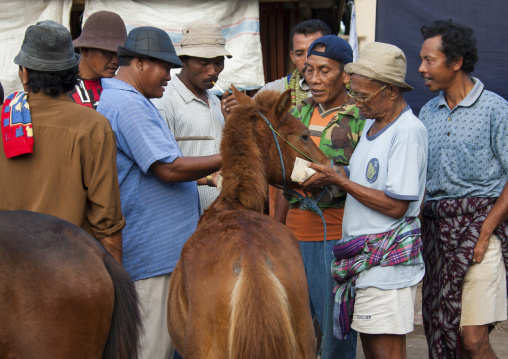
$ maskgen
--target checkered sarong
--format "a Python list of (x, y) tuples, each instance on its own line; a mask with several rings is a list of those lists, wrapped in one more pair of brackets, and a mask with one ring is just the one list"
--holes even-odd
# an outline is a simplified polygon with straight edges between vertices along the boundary
[(392, 231), (362, 236), (343, 241), (338, 241), (333, 248), (335, 259), (332, 263), (332, 275), (338, 283), (334, 289), (335, 297), (335, 303), (333, 312), (334, 322), (333, 334), (340, 339), (346, 339), (349, 332), (354, 308), (354, 297), (353, 290), (356, 279), (361, 272), (375, 266), (391, 266), (400, 264), (407, 265), (415, 265), (424, 263), (421, 252), (422, 243), (421, 238), (421, 228), (420, 221), (416, 218), (410, 217)]

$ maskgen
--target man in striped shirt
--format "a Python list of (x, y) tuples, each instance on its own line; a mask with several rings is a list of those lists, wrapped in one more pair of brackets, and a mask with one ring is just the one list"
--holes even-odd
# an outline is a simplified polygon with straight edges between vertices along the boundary
[[(183, 64), (181, 72), (172, 78), (165, 90), (163, 97), (152, 101), (165, 120), (184, 156), (203, 156), (216, 154), (220, 152), (220, 142), (225, 119), (229, 113), (228, 109), (235, 101), (232, 94), (223, 100), (223, 106), (218, 97), (208, 91), (213, 87), (224, 67), (224, 57), (233, 57), (225, 48), (226, 42), (219, 25), (214, 23), (200, 21), (188, 24), (182, 29), (183, 34), (178, 55)], [(201, 207), (201, 211), (205, 210), (219, 194), (212, 182), (212, 175), (197, 181)]]

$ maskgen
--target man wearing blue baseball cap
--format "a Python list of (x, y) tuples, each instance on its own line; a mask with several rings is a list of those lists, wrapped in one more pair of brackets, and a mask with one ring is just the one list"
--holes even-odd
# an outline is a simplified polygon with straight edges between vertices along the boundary
[[(335, 35), (326, 35), (315, 40), (309, 47), (304, 75), (312, 93), (312, 97), (307, 99), (293, 111), (293, 115), (299, 118), (311, 130), (311, 138), (336, 166), (347, 166), (361, 135), (365, 122), (353, 100), (348, 96), (346, 86), (350, 80), (344, 69), (345, 65), (353, 61), (352, 49), (346, 41)], [(352, 331), (346, 340), (339, 340), (332, 335), (332, 319), (333, 297), (332, 291), (335, 284), (329, 268), (333, 258), (332, 251), (333, 243), (342, 237), (342, 223), (346, 194), (341, 191), (319, 202), (326, 224), (327, 234), (326, 263), (324, 259), (324, 227), (320, 216), (309, 210), (301, 211), (295, 199), (283, 206), (277, 206), (275, 218), (286, 224), (293, 232), (299, 241), (307, 276), (312, 314), (316, 314), (321, 327), (326, 334), (326, 342), (322, 358), (356, 358), (356, 332)], [(326, 314), (323, 310), (328, 300)]]
[(167, 301), (171, 274), (179, 258), (183, 245), (196, 228), (200, 213), (196, 180), (204, 177), (219, 170), (221, 163), (220, 155), (196, 157), (184, 157), (166, 123), (149, 99), (162, 97), (164, 89), (170, 79), (170, 68), (182, 66), (169, 37), (163, 30), (152, 27), (138, 27), (130, 32), (123, 46), (118, 47), (119, 63), (120, 67), (116, 76), (110, 79), (103, 79), (103, 90), (97, 110), (109, 119), (116, 136), (117, 148), (117, 163), (122, 207), (127, 223), (124, 234), (123, 259), (124, 267), (132, 277), (138, 294), (144, 331), (141, 337), (140, 358), (172, 358), (174, 350), (167, 329)]

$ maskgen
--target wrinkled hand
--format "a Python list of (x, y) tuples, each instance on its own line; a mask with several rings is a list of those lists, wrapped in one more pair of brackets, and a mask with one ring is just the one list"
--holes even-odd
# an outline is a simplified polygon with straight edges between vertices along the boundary
[(317, 171), (316, 173), (304, 182), (303, 181), (302, 187), (307, 190), (314, 190), (322, 188), (325, 186), (330, 184), (337, 185), (337, 180), (340, 180), (340, 176), (332, 167), (313, 163), (309, 163), (309, 167)]
[(229, 89), (225, 91), (222, 97), (221, 104), (221, 110), (226, 120), (230, 113), (231, 113), (231, 109), (239, 104), (237, 102), (232, 92), (232, 88), (230, 87)]
[(481, 231), (476, 245), (475, 246), (473, 253), (473, 264), (476, 263), (481, 263), (482, 260), (487, 249), (489, 242), (490, 234)]

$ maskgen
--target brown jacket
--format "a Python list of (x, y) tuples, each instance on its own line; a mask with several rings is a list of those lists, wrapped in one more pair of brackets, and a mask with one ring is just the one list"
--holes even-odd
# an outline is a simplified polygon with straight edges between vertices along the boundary
[(40, 93), (28, 93), (28, 102), (32, 119), (34, 142), (34, 153), (7, 159), (3, 149), (3, 142), (0, 140), (0, 210), (28, 210), (52, 215), (66, 220), (84, 229), (97, 239), (109, 236), (125, 227), (125, 221), (121, 212), (116, 160), (116, 140), (109, 122), (105, 117), (93, 110), (76, 104), (65, 94), (53, 98)]

